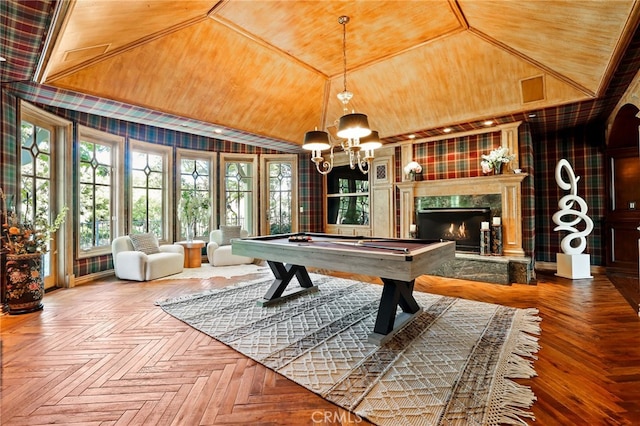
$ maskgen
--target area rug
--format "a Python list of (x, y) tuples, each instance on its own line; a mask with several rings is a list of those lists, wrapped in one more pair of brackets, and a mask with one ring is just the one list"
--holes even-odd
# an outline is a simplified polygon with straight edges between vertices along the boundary
[(270, 273), (270, 267), (252, 264), (224, 266), (213, 266), (207, 263), (198, 268), (186, 268), (180, 273), (159, 278), (157, 280), (180, 279), (205, 279), (215, 277), (223, 277), (228, 278), (258, 273)]
[(424, 310), (382, 347), (369, 343), (367, 337), (372, 332), (382, 286), (315, 274), (310, 274), (320, 291), (292, 298), (284, 302), (267, 307), (257, 306), (272, 281), (261, 279), (229, 287), (157, 302), (166, 312), (336, 404), (378, 425), (477, 425), (526, 424), (524, 418), (534, 418), (529, 409), (536, 399), (531, 389), (510, 379), (534, 377), (533, 361), (539, 348), (536, 337), (540, 332), (539, 318), (537, 309), (520, 309), (418, 292), (414, 296)]

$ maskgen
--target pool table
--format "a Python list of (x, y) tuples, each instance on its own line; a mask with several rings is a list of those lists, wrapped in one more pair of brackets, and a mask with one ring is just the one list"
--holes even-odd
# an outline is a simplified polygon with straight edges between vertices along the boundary
[[(381, 344), (388, 340), (394, 333), (414, 317), (421, 309), (412, 294), (416, 277), (427, 273), (444, 263), (455, 258), (455, 242), (451, 241), (357, 237), (315, 233), (295, 233), (244, 238), (232, 240), (232, 253), (266, 260), (275, 277), (274, 281), (260, 304), (266, 306), (283, 300), (283, 294), (293, 277), (297, 277), (301, 288), (296, 292), (287, 294), (284, 298), (290, 298), (304, 292), (317, 291), (318, 287), (312, 283), (306, 268), (311, 267), (380, 277), (383, 283), (383, 290), (373, 331), (369, 338), (373, 343)], [(396, 315), (398, 305), (403, 311)]]

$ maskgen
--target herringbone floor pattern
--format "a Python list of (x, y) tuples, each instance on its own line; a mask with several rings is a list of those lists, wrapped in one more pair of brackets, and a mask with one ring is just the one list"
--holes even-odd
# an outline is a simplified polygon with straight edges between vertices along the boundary
[[(239, 279), (216, 278), (209, 280), (171, 280), (146, 283), (126, 283), (111, 279), (46, 294), (44, 311), (20, 316), (2, 316), (2, 407), (0, 423), (7, 426), (52, 424), (83, 425), (272, 425), (363, 424), (367, 423), (180, 322), (153, 304), (157, 300), (236, 283)], [(520, 307), (538, 307), (543, 318), (542, 347), (535, 365), (539, 377), (524, 382), (532, 387), (538, 398), (533, 408), (538, 425), (631, 425), (640, 423), (640, 321), (605, 276), (573, 282), (551, 276), (542, 278), (536, 286), (486, 284), (424, 276), (418, 280), (415, 289)], [(372, 280), (362, 276), (350, 276), (355, 279)]]
[(1, 425), (77, 424), (82, 425), (160, 425), (305, 424), (315, 416), (319, 419), (325, 416), (348, 419), (351, 415), (168, 315), (153, 304), (157, 300), (230, 284), (230, 280), (218, 278), (209, 281), (189, 280), (181, 282), (125, 283), (112, 280), (49, 293), (45, 297), (45, 309), (40, 313), (2, 317), (3, 360)]

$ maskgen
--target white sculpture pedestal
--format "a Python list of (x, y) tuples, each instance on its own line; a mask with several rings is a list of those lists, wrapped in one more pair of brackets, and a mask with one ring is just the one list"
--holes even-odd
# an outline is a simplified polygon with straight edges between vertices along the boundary
[(556, 275), (562, 277), (572, 279), (592, 278), (590, 271), (590, 254), (571, 254), (557, 253), (557, 271)]

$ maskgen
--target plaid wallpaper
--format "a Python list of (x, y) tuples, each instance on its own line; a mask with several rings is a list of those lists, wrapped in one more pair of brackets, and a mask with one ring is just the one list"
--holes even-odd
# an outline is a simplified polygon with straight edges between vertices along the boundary
[(16, 110), (13, 106), (12, 97), (2, 89), (1, 94), (1, 101), (0, 110), (2, 117), (2, 121), (0, 124), (1, 137), (0, 163), (1, 167), (0, 172), (0, 185), (6, 194), (16, 194), (18, 189), (17, 167), (11, 165), (19, 164), (17, 152), (18, 137), (17, 126)]
[(522, 239), (523, 249), (527, 255), (535, 259), (536, 243), (535, 245), (536, 233), (535, 223), (536, 215), (536, 194), (533, 176), (535, 176), (535, 168), (533, 144), (533, 140), (530, 127), (527, 123), (523, 123), (519, 128), (518, 142), (519, 158), (519, 165), (523, 172), (531, 175), (523, 180), (521, 188), (522, 223)]
[(323, 232), (324, 228), (323, 193), (323, 176), (316, 171), (315, 164), (311, 162), (309, 153), (299, 155), (299, 165), (298, 169), (299, 173), (299, 207), (303, 208), (304, 212), (299, 214), (299, 230), (302, 232)]
[(4, 84), (10, 82), (25, 81), (33, 78), (42, 47), (44, 45), (46, 33), (45, 29), (50, 25), (52, 12), (55, 8), (56, 1), (42, 0), (38, 1), (26, 0), (15, 1), (3, 0), (0, 3), (0, 31), (2, 46), (2, 55), (10, 60), (0, 65), (0, 81)]
[[(432, 142), (418, 143), (413, 146), (413, 159), (423, 166), (422, 180), (448, 179), (481, 176), (482, 172), (480, 167), (481, 155), (487, 153), (492, 149), (501, 145), (501, 132), (483, 134)], [(526, 178), (522, 184), (523, 249), (527, 255), (535, 258), (536, 250), (548, 251), (546, 247), (536, 244), (536, 193), (534, 189), (534, 182), (533, 178)], [(534, 175), (534, 165), (533, 138), (530, 127), (526, 122), (519, 127), (519, 164), (523, 172)], [(397, 181), (400, 182), (403, 174), (401, 160), (401, 149), (397, 146), (395, 154), (395, 165)], [(395, 195), (396, 207), (396, 235), (399, 235), (400, 212), (399, 207), (400, 203), (398, 190)]]
[(534, 143), (534, 162), (537, 170), (534, 176), (536, 210), (535, 222), (536, 260), (555, 262), (557, 253), (562, 253), (560, 246), (561, 239), (567, 234), (554, 231), (555, 224), (552, 220), (553, 214), (558, 211), (557, 201), (568, 192), (559, 188), (555, 180), (555, 168), (559, 160), (566, 159), (571, 165), (576, 176), (580, 176), (577, 193), (586, 201), (589, 208), (589, 215), (594, 224), (594, 229), (587, 239), (586, 253), (591, 255), (591, 264), (596, 265), (604, 265), (603, 221), (605, 210), (605, 174), (603, 150), (605, 138), (604, 125), (585, 126), (540, 136)]
[(488, 154), (491, 150), (500, 146), (501, 140), (501, 132), (495, 132), (437, 141), (413, 144), (413, 159), (423, 166), (422, 180), (450, 179), (483, 176), (480, 164), (482, 154)]

